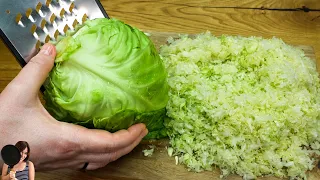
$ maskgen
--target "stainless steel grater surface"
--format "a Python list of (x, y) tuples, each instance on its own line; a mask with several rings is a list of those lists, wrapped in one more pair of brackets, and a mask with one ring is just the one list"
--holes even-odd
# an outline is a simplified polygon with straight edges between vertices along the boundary
[(0, 0), (0, 36), (10, 50), (14, 55), (19, 63), (22, 67), (37, 53), (41, 45), (49, 41), (54, 41), (60, 35), (64, 35), (67, 30), (73, 30), (77, 24), (82, 24), (87, 19), (104, 18), (109, 18), (99, 0)]

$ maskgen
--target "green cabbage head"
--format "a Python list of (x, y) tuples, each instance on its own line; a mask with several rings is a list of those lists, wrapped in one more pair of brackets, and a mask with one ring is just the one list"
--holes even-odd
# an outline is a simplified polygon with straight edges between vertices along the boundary
[(141, 31), (116, 19), (110, 19), (102, 18), (93, 20), (86, 21), (76, 32), (70, 33), (56, 44), (57, 54), (54, 67), (50, 73), (45, 84), (44, 100), (46, 101), (46, 108), (52, 116), (58, 120), (81, 125), (89, 128), (104, 129), (111, 132), (127, 128), (132, 125), (141, 122), (146, 124), (149, 131), (147, 138), (157, 138), (165, 136), (165, 131), (163, 128), (163, 121), (165, 117), (165, 107), (168, 101), (168, 94), (167, 73), (160, 57), (151, 40)]

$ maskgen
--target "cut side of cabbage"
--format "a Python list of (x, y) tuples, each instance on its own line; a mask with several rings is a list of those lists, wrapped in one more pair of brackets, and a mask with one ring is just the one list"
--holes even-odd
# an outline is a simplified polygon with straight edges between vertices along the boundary
[(316, 162), (314, 155), (319, 155), (320, 116), (320, 85), (315, 63), (305, 55), (303, 51), (287, 44), (278, 38), (266, 39), (258, 37), (223, 36), (217, 37), (208, 32), (191, 37), (186, 35), (181, 36), (177, 39), (169, 38), (168, 44), (161, 47), (160, 53), (168, 72), (169, 94), (169, 101), (166, 108), (168, 118), (165, 123), (170, 139), (170, 154), (178, 159), (179, 163), (185, 164), (189, 169), (198, 172), (205, 170), (212, 170), (215, 165), (221, 169), (222, 177), (231, 174), (241, 175), (245, 179), (250, 179), (265, 175), (271, 175), (279, 177), (306, 178), (306, 171), (313, 169)]

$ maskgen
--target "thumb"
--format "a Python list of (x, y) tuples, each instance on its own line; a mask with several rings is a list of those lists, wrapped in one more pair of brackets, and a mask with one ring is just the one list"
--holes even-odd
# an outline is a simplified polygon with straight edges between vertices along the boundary
[(56, 50), (54, 45), (46, 43), (41, 49), (40, 52), (29, 61), (22, 69), (15, 79), (12, 81), (19, 84), (22, 91), (23, 91), (27, 94), (37, 94), (42, 84), (43, 84), (52, 68), (54, 64), (54, 60), (56, 55)]

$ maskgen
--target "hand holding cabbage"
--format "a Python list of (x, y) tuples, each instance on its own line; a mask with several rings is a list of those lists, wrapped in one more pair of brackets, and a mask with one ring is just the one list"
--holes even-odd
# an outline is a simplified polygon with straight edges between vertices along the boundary
[[(0, 94), (0, 130), (1, 134), (0, 143), (0, 147), (22, 140), (27, 141), (31, 149), (30, 160), (34, 163), (36, 171), (64, 168), (80, 169), (84, 166), (85, 162), (90, 162), (86, 169), (89, 170), (100, 168), (128, 153), (139, 144), (141, 140), (148, 132), (144, 124), (137, 124), (132, 126), (126, 130), (122, 130), (114, 133), (110, 133), (104, 130), (93, 129), (89, 129), (73, 124), (58, 121), (48, 114), (41, 102), (39, 96), (39, 90), (53, 66), (56, 53), (55, 47), (49, 44), (45, 44), (39, 53), (29, 61), (29, 62), (19, 73), (6, 87)], [(3, 163), (0, 158), (0, 170)], [(3, 175), (7, 174), (3, 171)]]
[(163, 121), (165, 114), (165, 109), (168, 99), (168, 93), (167, 76), (165, 68), (153, 44), (147, 36), (139, 30), (114, 19), (97, 19), (88, 21), (75, 32), (70, 34), (57, 43), (57, 57), (55, 61), (55, 65), (49, 76), (45, 85), (45, 91), (46, 109), (58, 120), (82, 125), (91, 128), (105, 129), (112, 132), (129, 127), (130, 125), (138, 123), (145, 123), (150, 132), (148, 137), (153, 138), (165, 136), (165, 132), (163, 128)]

